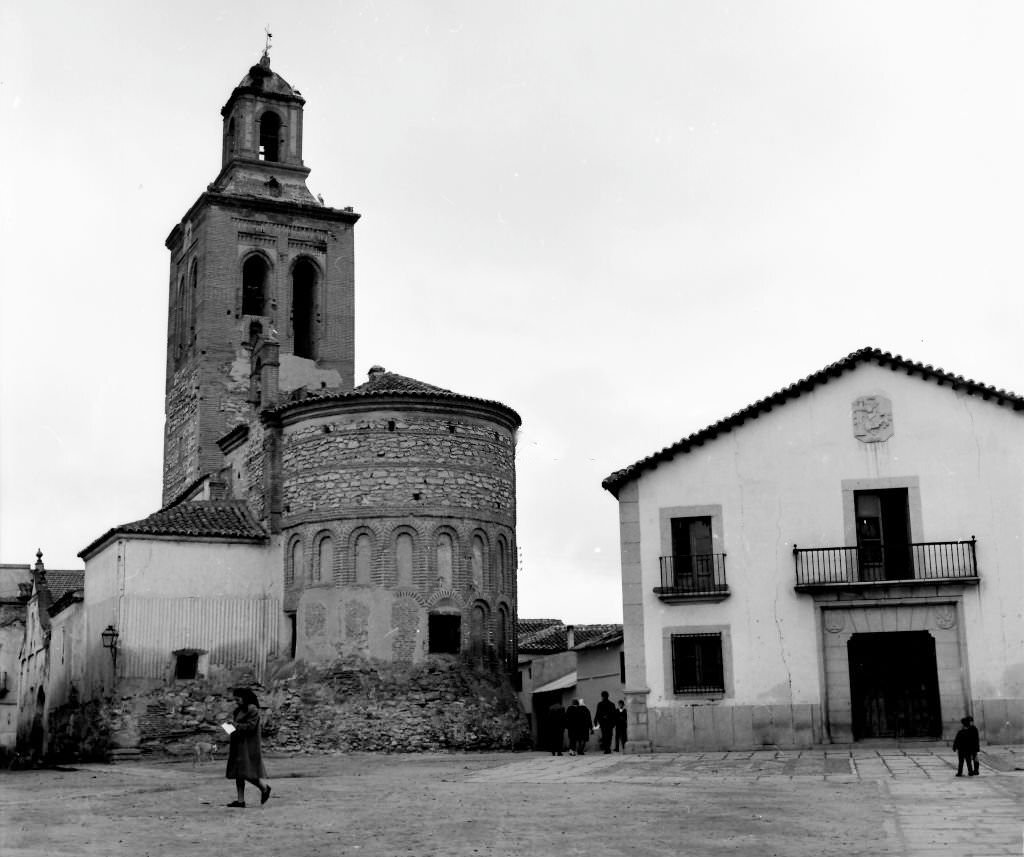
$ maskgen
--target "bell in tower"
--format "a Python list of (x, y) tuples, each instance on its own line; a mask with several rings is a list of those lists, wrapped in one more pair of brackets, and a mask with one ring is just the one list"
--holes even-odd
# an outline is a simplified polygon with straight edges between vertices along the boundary
[[(324, 205), (305, 185), (309, 170), (302, 161), (303, 96), (272, 69), (267, 52), (253, 65), (223, 106), (222, 170), (167, 236), (166, 245), (171, 253), (166, 373), (163, 500), (170, 503), (200, 477), (219, 468), (222, 458), (216, 442), (272, 397), (286, 396), (299, 388), (349, 390), (353, 385), (354, 337), (354, 275), (353, 228), (359, 217), (351, 208), (335, 209)], [(275, 361), (274, 390), (268, 390), (253, 368), (266, 369), (268, 359)]]

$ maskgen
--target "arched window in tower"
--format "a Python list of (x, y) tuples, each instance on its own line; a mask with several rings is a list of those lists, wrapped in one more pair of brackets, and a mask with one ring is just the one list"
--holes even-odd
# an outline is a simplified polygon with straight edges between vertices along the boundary
[(229, 121), (225, 145), (226, 153), (226, 157), (229, 158), (233, 157), (235, 150), (235, 120), (233, 116)]
[(497, 612), (497, 619), (495, 627), (496, 637), (496, 653), (500, 662), (507, 665), (507, 661), (509, 654), (509, 617), (507, 609), (502, 605)]
[(175, 355), (180, 358), (185, 345), (184, 322), (186, 281), (184, 275), (179, 280), (174, 303), (174, 310), (172, 334), (172, 339), (176, 349)]
[(297, 538), (292, 544), (286, 564), (285, 573), (285, 586), (292, 586), (301, 573), (302, 565), (302, 544)]
[(294, 346), (293, 353), (298, 357), (315, 359), (315, 293), (317, 277), (317, 269), (310, 260), (304, 258), (297, 261), (292, 272), (292, 315), (294, 338)]
[(317, 561), (313, 568), (313, 572), (312, 583), (318, 583), (327, 580), (331, 580), (333, 574), (334, 552), (333, 541), (330, 536), (323, 536), (318, 543), (318, 552)]
[(483, 589), (484, 581), (484, 543), (481, 537), (477, 535), (472, 538), (472, 585), (479, 590)]
[(411, 586), (413, 582), (413, 538), (407, 533), (400, 533), (396, 539), (395, 548), (397, 571), (397, 581), (399, 586)]
[(242, 277), (243, 281), (242, 288), (242, 315), (256, 315), (261, 316), (265, 314), (267, 280), (269, 267), (265, 259), (258, 255), (252, 255), (243, 263)]
[(446, 533), (441, 533), (437, 541), (437, 583), (439, 589), (451, 589), (453, 578), (453, 544), (452, 537)]
[(486, 631), (487, 623), (486, 613), (482, 605), (476, 603), (471, 610), (470, 623), (470, 647), (473, 660), (480, 662), (484, 658), (487, 641), (487, 635)]
[(271, 111), (266, 111), (260, 119), (259, 144), (259, 159), (262, 160), (275, 162), (279, 160), (279, 142), (281, 121), (277, 114)]
[(186, 310), (185, 314), (186, 324), (185, 337), (186, 335), (186, 345), (190, 344), (195, 341), (196, 329), (196, 307), (198, 299), (198, 286), (197, 261), (193, 260), (190, 272), (190, 282), (186, 292)]
[(497, 579), (498, 591), (504, 593), (508, 593), (507, 584), (506, 553), (504, 539), (499, 537), (496, 547), (496, 558), (495, 556)]
[(371, 580), (372, 543), (369, 535), (365, 534), (361, 534), (356, 540), (355, 545), (355, 560), (356, 584), (369, 584)]

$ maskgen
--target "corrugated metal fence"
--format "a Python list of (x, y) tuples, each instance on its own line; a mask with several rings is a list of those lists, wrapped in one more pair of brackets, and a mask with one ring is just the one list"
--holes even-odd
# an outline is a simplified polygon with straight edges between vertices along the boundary
[(282, 603), (276, 599), (208, 599), (193, 597), (173, 599), (125, 598), (121, 604), (120, 673), (124, 677), (165, 678), (172, 662), (173, 651), (197, 650), (209, 653), (210, 664), (229, 668), (250, 664), (259, 680), (263, 679), (267, 657), (277, 652)]

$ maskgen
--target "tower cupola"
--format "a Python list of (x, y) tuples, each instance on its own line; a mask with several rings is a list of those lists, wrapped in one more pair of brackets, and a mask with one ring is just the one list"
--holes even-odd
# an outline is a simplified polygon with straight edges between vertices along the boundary
[(258, 63), (252, 66), (222, 108), (223, 125), (222, 168), (211, 189), (224, 192), (278, 198), (300, 202), (316, 202), (304, 182), (310, 170), (304, 166), (302, 158), (302, 128), (304, 97), (270, 67), (269, 55), (265, 51)]

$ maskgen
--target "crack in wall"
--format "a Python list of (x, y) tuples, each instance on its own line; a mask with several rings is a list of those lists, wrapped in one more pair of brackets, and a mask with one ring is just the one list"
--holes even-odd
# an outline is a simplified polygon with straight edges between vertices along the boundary
[[(775, 587), (775, 597), (773, 603), (773, 618), (776, 626), (780, 649), (780, 656), (786, 673), (789, 692), (789, 703), (793, 704), (793, 684), (791, 668), (786, 653), (786, 646), (783, 627), (778, 614), (778, 608), (781, 580), (778, 580)], [(777, 536), (776, 541), (776, 556), (779, 556), (779, 549), (782, 545), (781, 518), (781, 502), (779, 502), (777, 510), (776, 521)]]

